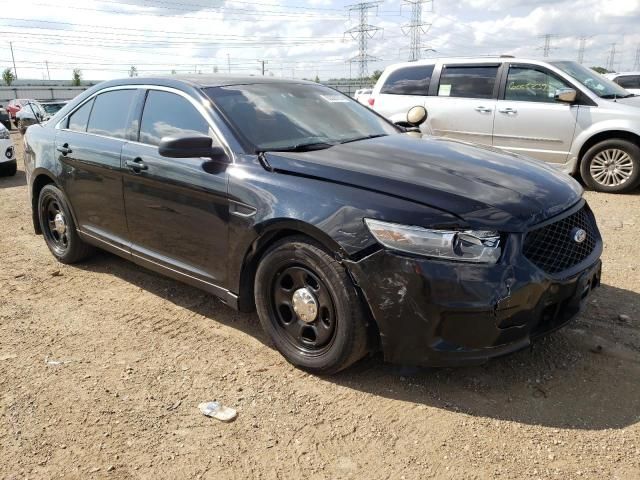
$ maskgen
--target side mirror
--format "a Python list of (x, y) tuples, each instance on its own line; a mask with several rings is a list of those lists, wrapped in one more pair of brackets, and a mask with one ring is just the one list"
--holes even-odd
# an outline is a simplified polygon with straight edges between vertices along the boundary
[(576, 90), (569, 88), (563, 88), (557, 90), (555, 94), (555, 100), (560, 102), (567, 103), (572, 103), (576, 101), (577, 95)]
[(417, 127), (424, 123), (427, 120), (428, 116), (427, 110), (422, 106), (418, 105), (413, 107), (408, 111), (407, 116), (407, 122), (412, 126)]
[(203, 135), (195, 135), (191, 136), (170, 136), (162, 138), (158, 147), (159, 155), (171, 158), (184, 158), (205, 157), (220, 160), (227, 157), (224, 151), (220, 146), (212, 147), (213, 141), (211, 137)]

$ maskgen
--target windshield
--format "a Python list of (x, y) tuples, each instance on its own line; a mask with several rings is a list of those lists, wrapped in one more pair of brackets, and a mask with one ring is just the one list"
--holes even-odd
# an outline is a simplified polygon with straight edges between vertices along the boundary
[(205, 92), (254, 151), (297, 150), (328, 148), (336, 144), (391, 134), (399, 133), (395, 127), (362, 105), (342, 94), (321, 85), (277, 83), (238, 85), (205, 88)]
[(560, 61), (551, 63), (553, 65), (569, 75), (601, 98), (609, 99), (622, 98), (628, 97), (633, 95), (615, 83), (594, 71), (574, 61)]

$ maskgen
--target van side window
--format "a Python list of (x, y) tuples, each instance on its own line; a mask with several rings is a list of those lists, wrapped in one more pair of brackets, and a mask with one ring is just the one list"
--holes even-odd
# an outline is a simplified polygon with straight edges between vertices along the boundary
[(97, 95), (94, 102), (94, 106), (89, 119), (87, 132), (122, 139), (126, 139), (127, 127), (131, 109), (133, 108), (135, 96), (137, 91), (133, 89), (127, 89), (125, 90), (116, 90), (110, 91)]
[(571, 87), (553, 75), (544, 71), (527, 67), (520, 67), (510, 66), (505, 91), (505, 100), (552, 103), (556, 102), (555, 98), (556, 92), (560, 89)]
[(494, 97), (493, 93), (499, 66), (477, 66), (473, 65), (457, 66), (443, 66), (439, 87), (438, 96), (444, 96), (470, 98), (490, 99)]
[(416, 66), (401, 68), (391, 73), (386, 80), (380, 91), (381, 94), (410, 95), (427, 95), (434, 68), (434, 65), (425, 65), (423, 66)]
[(615, 82), (619, 84), (622, 88), (640, 89), (640, 75), (624, 75), (626, 76), (621, 76), (615, 79)]
[(95, 99), (91, 99), (69, 116), (68, 123), (68, 129), (71, 130), (81, 132), (86, 132), (88, 120)]
[(140, 136), (140, 142), (152, 145), (158, 145), (161, 139), (166, 136), (203, 134), (209, 136), (209, 126), (203, 117), (189, 101), (177, 94), (149, 89), (147, 96), (141, 121)]

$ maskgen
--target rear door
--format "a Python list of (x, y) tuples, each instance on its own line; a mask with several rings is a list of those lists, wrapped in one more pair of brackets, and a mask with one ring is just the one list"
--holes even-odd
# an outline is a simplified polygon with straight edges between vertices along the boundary
[(403, 67), (391, 72), (382, 85), (379, 92), (375, 95), (373, 108), (382, 115), (395, 122), (406, 120), (406, 115), (410, 108), (417, 105), (424, 106), (425, 98), (428, 94), (431, 79), (434, 69), (434, 64), (429, 65), (419, 65)]
[(124, 198), (132, 252), (138, 258), (182, 275), (184, 280), (193, 279), (220, 287), (226, 280), (228, 205), (227, 198), (227, 165), (204, 158), (169, 158), (159, 155), (157, 146), (164, 136), (202, 134), (211, 135), (217, 141), (207, 121), (191, 100), (181, 92), (150, 89), (147, 94), (140, 120), (139, 140), (125, 145), (122, 153), (123, 165), (128, 165), (124, 178)]
[(80, 230), (86, 234), (122, 249), (128, 250), (128, 234), (125, 216), (122, 184), (121, 151), (131, 127), (133, 107), (137, 92), (135, 89), (118, 89), (99, 94), (79, 107), (64, 121), (63, 126), (56, 135), (56, 151), (63, 169), (60, 176), (66, 194), (71, 204)]
[(534, 157), (547, 162), (565, 163), (569, 154), (575, 131), (579, 106), (555, 101), (555, 95), (558, 90), (565, 88), (575, 88), (544, 67), (533, 65), (513, 63), (509, 65), (504, 88), (497, 103), (497, 110), (494, 123), (493, 142), (494, 146)]
[(482, 144), (491, 145), (496, 102), (499, 85), (497, 80), (500, 67), (499, 63), (491, 64), (443, 64), (435, 95), (427, 97), (425, 106), (428, 113), (428, 122), (435, 135), (447, 137)]

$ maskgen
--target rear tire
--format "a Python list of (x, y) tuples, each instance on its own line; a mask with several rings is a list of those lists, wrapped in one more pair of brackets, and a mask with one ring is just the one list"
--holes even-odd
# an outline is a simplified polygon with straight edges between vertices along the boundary
[(61, 190), (50, 184), (44, 186), (40, 193), (38, 203), (38, 216), (42, 233), (49, 249), (56, 259), (62, 263), (69, 264), (80, 262), (93, 253), (94, 248), (80, 239), (69, 207)]
[(257, 269), (254, 288), (256, 305), (261, 324), (281, 354), (292, 364), (315, 374), (330, 375), (346, 368), (363, 357), (367, 352), (367, 340), (366, 315), (360, 299), (344, 267), (313, 241), (304, 237), (289, 237), (274, 244), (263, 256)]
[(636, 188), (640, 182), (640, 147), (632, 142), (621, 139), (612, 139), (602, 141), (594, 145), (584, 154), (580, 166), (581, 177), (588, 187), (597, 191), (611, 193), (626, 193)]

